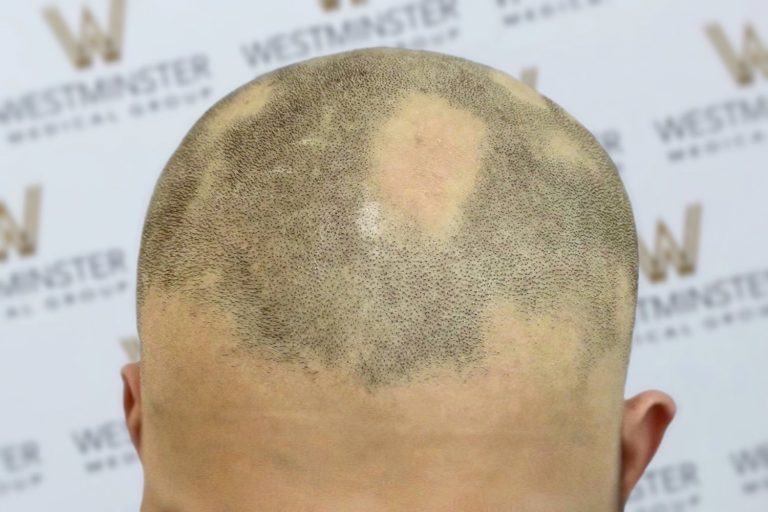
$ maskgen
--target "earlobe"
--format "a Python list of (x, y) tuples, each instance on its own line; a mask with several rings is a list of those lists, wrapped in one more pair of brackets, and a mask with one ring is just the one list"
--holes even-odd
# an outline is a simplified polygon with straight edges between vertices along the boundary
[(626, 503), (630, 493), (637, 483), (656, 452), (663, 438), (665, 432), (675, 415), (676, 407), (674, 400), (665, 393), (658, 391), (646, 391), (626, 401), (621, 434), (621, 490), (622, 502)]
[(142, 425), (141, 402), (140, 369), (139, 363), (131, 363), (124, 366), (121, 371), (123, 383), (123, 403), (126, 423), (134, 446), (140, 457), (141, 455), (141, 429)]

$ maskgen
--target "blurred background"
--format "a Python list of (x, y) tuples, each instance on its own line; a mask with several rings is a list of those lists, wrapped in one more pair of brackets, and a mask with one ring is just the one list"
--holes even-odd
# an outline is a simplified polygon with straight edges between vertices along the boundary
[(142, 475), (123, 422), (120, 366), (138, 357), (134, 304), (136, 260), (143, 217), (157, 176), (187, 130), (214, 101), (255, 76), (298, 60), (360, 47), (395, 46), (435, 50), (476, 60), (515, 75), (563, 106), (597, 136), (617, 164), (634, 207), (641, 246), (640, 292), (627, 396), (648, 388), (662, 388), (676, 399), (680, 410), (658, 455), (631, 498), (629, 512), (763, 512), (768, 510), (768, 145), (768, 2), (762, 0), (236, 0), (5, 0), (0, 9), (0, 510), (10, 512), (125, 512), (138, 510)]

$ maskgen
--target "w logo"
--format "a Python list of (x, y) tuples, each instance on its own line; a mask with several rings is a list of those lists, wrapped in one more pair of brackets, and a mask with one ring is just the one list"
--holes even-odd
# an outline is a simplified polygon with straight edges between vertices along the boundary
[(0, 202), (0, 262), (7, 260), (9, 249), (14, 249), (22, 256), (29, 256), (35, 253), (37, 246), (37, 239), (40, 209), (41, 190), (39, 186), (27, 188), (22, 222), (18, 221), (13, 217), (4, 203)]
[(761, 72), (765, 78), (768, 78), (768, 49), (761, 40), (757, 32), (751, 24), (746, 24), (744, 31), (741, 53), (732, 45), (721, 26), (715, 23), (707, 26), (705, 30), (709, 38), (735, 81), (742, 86), (749, 85), (754, 82), (756, 73)]
[[(328, 11), (332, 11), (340, 9), (341, 0), (320, 0), (320, 3), (323, 10)], [(363, 5), (367, 3), (367, 0), (350, 0), (353, 5)]]
[(650, 251), (642, 241), (638, 239), (639, 259), (640, 268), (651, 282), (658, 282), (666, 280), (668, 267), (672, 266), (681, 277), (695, 272), (698, 256), (702, 207), (698, 203), (689, 206), (686, 210), (682, 244), (678, 243), (668, 226), (662, 221), (657, 222), (654, 252)]
[(125, 0), (111, 0), (109, 18), (107, 30), (102, 29), (90, 9), (83, 7), (81, 16), (80, 33), (77, 37), (67, 24), (58, 9), (54, 7), (49, 7), (43, 10), (44, 17), (75, 67), (81, 69), (89, 67), (92, 63), (93, 55), (98, 54), (107, 62), (119, 60), (121, 56), (125, 14)]

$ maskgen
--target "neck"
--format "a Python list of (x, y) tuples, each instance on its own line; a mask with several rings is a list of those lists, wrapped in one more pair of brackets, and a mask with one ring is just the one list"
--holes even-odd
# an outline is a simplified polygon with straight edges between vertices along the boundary
[(141, 512), (216, 512), (224, 510), (242, 512), (304, 511), (319, 512), (397, 512), (415, 510), (422, 512), (465, 512), (469, 510), (480, 512), (514, 511), (519, 512), (617, 512), (620, 508), (616, 494), (601, 496), (588, 492), (577, 493), (565, 492), (532, 493), (512, 496), (508, 489), (499, 486), (470, 488), (470, 482), (464, 482), (457, 488), (411, 485), (405, 488), (392, 487), (351, 490), (322, 490), (282, 485), (269, 487), (258, 485), (246, 496), (232, 497), (218, 490), (191, 496), (161, 496), (148, 491), (142, 503)]
[(524, 448), (509, 451), (500, 446), (498, 454), (480, 453), (469, 448), (443, 454), (440, 464), (431, 464), (426, 453), (397, 463), (380, 459), (377, 464), (363, 464), (356, 469), (334, 463), (331, 457), (308, 467), (294, 468), (288, 459), (281, 459), (276, 452), (271, 460), (235, 459), (224, 465), (210, 460), (210, 467), (177, 461), (163, 475), (148, 473), (145, 478), (145, 497), (141, 512), (217, 512), (222, 510), (244, 512), (298, 511), (325, 512), (396, 512), (414, 510), (422, 512), (508, 511), (523, 512), (615, 512), (619, 509), (616, 469), (608, 460), (599, 461), (601, 451), (584, 451), (573, 457), (573, 446), (567, 448), (569, 454), (557, 453), (557, 447), (549, 447), (551, 458)]

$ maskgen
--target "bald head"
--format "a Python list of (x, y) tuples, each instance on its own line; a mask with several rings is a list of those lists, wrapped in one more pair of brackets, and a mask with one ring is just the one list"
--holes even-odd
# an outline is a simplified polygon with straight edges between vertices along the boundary
[(195, 126), (167, 166), (158, 185), (147, 217), (140, 262), (139, 311), (152, 290), (179, 293), (232, 315), (243, 356), (349, 371), (368, 387), (408, 381), (434, 366), (461, 370), (483, 366), (489, 347), (484, 340), (497, 312), (513, 309), (522, 317), (576, 315), (585, 328), (578, 351), (584, 372), (608, 349), (629, 344), (636, 274), (636, 246), (631, 213), (614, 165), (592, 136), (554, 103), (502, 73), (456, 58), (425, 52), (366, 50), (315, 60), (277, 70), (242, 87), (213, 107)]
[[(209, 110), (188, 134), (160, 177), (147, 215), (139, 264), (138, 304), (146, 396), (160, 416), (173, 417), (192, 393), (228, 418), (231, 411), (279, 410), (308, 413), (315, 428), (333, 430), (336, 421), (350, 426), (345, 435), (376, 417), (376, 430), (358, 441), (360, 454), (370, 449), (369, 439), (390, 439), (395, 426), (420, 426), (422, 435), (471, 418), (478, 432), (533, 431), (533, 423), (562, 430), (564, 422), (579, 424), (566, 438), (593, 448), (601, 427), (615, 430), (633, 321), (637, 270), (636, 240), (630, 207), (613, 163), (590, 133), (555, 103), (501, 72), (458, 58), (433, 53), (374, 48), (321, 58), (278, 69), (236, 90)], [(591, 404), (583, 422), (575, 421), (558, 401), (572, 401), (576, 396)], [(339, 468), (366, 464), (351, 454)], [(543, 400), (552, 407), (529, 407)]]

